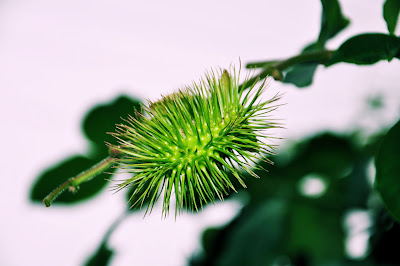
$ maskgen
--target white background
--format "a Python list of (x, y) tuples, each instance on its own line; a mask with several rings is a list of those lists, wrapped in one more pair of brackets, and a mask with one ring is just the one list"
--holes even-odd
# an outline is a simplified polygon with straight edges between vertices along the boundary
[[(58, 207), (47, 208), (30, 203), (28, 199), (30, 187), (42, 170), (70, 155), (87, 152), (87, 145), (79, 126), (86, 111), (97, 104), (109, 101), (122, 93), (143, 99), (156, 99), (198, 79), (211, 67), (228, 67), (232, 63), (271, 59), (284, 58), (294, 55), (304, 46), (318, 37), (321, 10), (320, 1), (210, 1), (76, 1), (36, 1), (2, 0), (0, 4), (0, 111), (2, 151), (0, 155), (1, 168), (0, 213), (0, 265), (79, 265), (95, 250), (107, 228), (119, 215), (125, 207), (123, 193), (115, 194), (105, 191), (95, 199), (73, 207), (64, 208)], [(372, 131), (395, 123), (399, 117), (400, 95), (400, 62), (395, 59), (391, 63), (381, 62), (371, 66), (360, 67), (347, 64), (339, 64), (329, 68), (319, 67), (312, 86), (301, 90), (294, 87), (272, 81), (268, 93), (285, 92), (283, 102), (287, 103), (275, 116), (284, 119), (286, 129), (278, 133), (289, 140), (324, 130), (346, 131), (362, 127)], [(151, 216), (142, 219), (142, 214), (135, 215), (124, 221), (111, 238), (110, 246), (118, 251), (111, 265), (184, 265), (188, 257), (200, 247), (199, 237), (203, 229), (210, 225), (222, 224), (230, 220), (241, 207), (235, 202), (225, 202), (209, 208), (200, 215), (182, 215), (175, 221), (173, 217), (161, 221), (160, 209), (155, 209)], [(334, 50), (342, 41), (355, 34), (365, 32), (388, 32), (381, 14), (383, 1), (342, 1), (342, 12), (352, 20), (348, 29), (327, 45)], [(382, 94), (384, 98), (385, 110), (373, 113), (366, 111), (366, 98)]]

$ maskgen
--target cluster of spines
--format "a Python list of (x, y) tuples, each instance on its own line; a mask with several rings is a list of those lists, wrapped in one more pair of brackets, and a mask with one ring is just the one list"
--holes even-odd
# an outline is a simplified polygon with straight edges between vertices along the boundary
[(224, 196), (228, 194), (230, 189), (235, 189), (227, 173), (231, 173), (244, 188), (244, 182), (240, 176), (240, 169), (244, 170), (253, 176), (258, 177), (250, 168), (262, 154), (273, 152), (272, 146), (263, 142), (264, 130), (279, 126), (265, 115), (275, 109), (271, 104), (280, 98), (277, 95), (268, 101), (261, 102), (260, 97), (265, 88), (265, 82), (256, 88), (256, 81), (245, 91), (239, 89), (237, 74), (232, 76), (226, 71), (221, 71), (219, 79), (212, 73), (207, 75), (201, 82), (165, 97), (159, 101), (150, 103), (144, 110), (147, 116), (141, 115), (137, 118), (129, 117), (126, 125), (122, 124), (117, 126), (117, 132), (112, 134), (119, 140), (119, 145), (111, 145), (113, 149), (120, 151), (124, 156), (118, 160), (120, 168), (134, 175), (131, 178), (123, 181), (117, 185), (118, 190), (129, 186), (136, 186), (131, 198), (133, 205), (142, 204), (149, 198), (148, 210), (152, 208), (164, 190), (163, 209), (163, 214), (168, 215), (172, 192), (175, 193), (176, 213), (185, 208), (196, 210), (202, 207), (203, 203), (214, 202), (216, 197), (222, 200)]

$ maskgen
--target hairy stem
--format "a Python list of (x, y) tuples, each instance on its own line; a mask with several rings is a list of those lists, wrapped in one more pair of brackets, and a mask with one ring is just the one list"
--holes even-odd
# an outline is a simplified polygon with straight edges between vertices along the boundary
[(68, 188), (75, 192), (79, 185), (90, 180), (96, 176), (102, 173), (113, 165), (116, 157), (111, 156), (106, 158), (91, 168), (83, 172), (77, 176), (70, 178), (54, 190), (46, 197), (43, 199), (43, 203), (48, 207), (50, 207), (51, 203), (62, 193)]

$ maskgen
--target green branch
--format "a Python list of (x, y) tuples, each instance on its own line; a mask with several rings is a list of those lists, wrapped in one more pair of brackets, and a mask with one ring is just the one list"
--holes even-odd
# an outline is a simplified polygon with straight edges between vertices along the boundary
[(268, 76), (272, 76), (275, 80), (282, 81), (283, 79), (283, 74), (282, 72), (295, 65), (303, 63), (312, 63), (327, 64), (331, 59), (334, 51), (326, 50), (320, 50), (322, 51), (307, 52), (282, 60), (276, 60), (260, 62), (252, 62), (247, 64), (245, 68), (263, 68), (263, 70), (256, 76), (250, 79), (245, 83), (240, 86), (240, 90), (244, 90), (256, 82), (264, 79)]
[(115, 156), (111, 156), (106, 158), (91, 168), (83, 172), (77, 176), (70, 178), (54, 190), (46, 197), (43, 199), (43, 203), (48, 207), (50, 207), (51, 203), (62, 193), (68, 188), (70, 191), (74, 192), (78, 189), (79, 185), (90, 180), (96, 176), (102, 173), (113, 165), (115, 161)]

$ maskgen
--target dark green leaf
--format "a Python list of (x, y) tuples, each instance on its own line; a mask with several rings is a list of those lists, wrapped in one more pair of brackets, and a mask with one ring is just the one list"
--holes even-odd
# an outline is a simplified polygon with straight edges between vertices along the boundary
[[(343, 219), (351, 209), (366, 210), (371, 190), (367, 180), (367, 169), (370, 161), (372, 148), (364, 149), (353, 135), (339, 135), (331, 133), (324, 133), (302, 141), (285, 153), (281, 151), (278, 155), (273, 157), (275, 163), (272, 167), (267, 164), (262, 164), (268, 171), (255, 170), (261, 179), (246, 179), (249, 188), (239, 191), (239, 195), (247, 194), (246, 201), (241, 213), (229, 224), (221, 228), (210, 228), (203, 233), (202, 243), (203, 247), (202, 252), (193, 258), (190, 265), (194, 266), (207, 265), (330, 265), (379, 265), (373, 262), (375, 258), (358, 263), (346, 257), (345, 251), (346, 235), (347, 228), (343, 226)], [(298, 183), (304, 176), (313, 173), (319, 175), (327, 181), (327, 191), (316, 199), (299, 194)], [(274, 204), (279, 203), (283, 205), (277, 208)], [(383, 262), (392, 260), (386, 258)]]
[(93, 256), (89, 258), (85, 264), (85, 266), (105, 266), (109, 265), (112, 258), (114, 254), (114, 251), (109, 248), (106, 243), (102, 243), (102, 244)]
[[(335, 135), (331, 133), (325, 133), (304, 141), (292, 148), (290, 152), (291, 160), (283, 162), (280, 161), (284, 154), (280, 154), (272, 158), (276, 163), (272, 166), (262, 162), (261, 166), (269, 171), (259, 170), (255, 171), (261, 178), (257, 179), (246, 178), (247, 188), (239, 193), (248, 193), (249, 197), (249, 203), (253, 204), (264, 200), (271, 197), (280, 197), (291, 198), (299, 194), (298, 191), (299, 180), (309, 175), (313, 175), (322, 177), (326, 179), (329, 185), (327, 192), (323, 197), (315, 200), (322, 201), (327, 205), (337, 208), (344, 208), (352, 199), (348, 198), (347, 193), (348, 179), (344, 178), (354, 166), (357, 154), (355, 152), (350, 141), (347, 137)], [(355, 196), (364, 191), (360, 189), (355, 193), (351, 192), (351, 196)], [(338, 195), (343, 196), (338, 199)]]
[(321, 28), (319, 37), (318, 42), (321, 46), (325, 45), (326, 41), (333, 37), (350, 24), (349, 20), (342, 14), (340, 5), (337, 0), (321, 0), (322, 5), (322, 9)]
[[(342, 13), (338, 0), (321, 0), (322, 6), (321, 28), (318, 41), (309, 45), (303, 49), (302, 53), (317, 51), (320, 51), (324, 49), (326, 41), (333, 37), (349, 25), (349, 21)], [(317, 68), (318, 64), (317, 62), (309, 62), (305, 63), (297, 64), (290, 68), (284, 76), (283, 80), (280, 78), (284, 83), (290, 83), (300, 88), (302, 87), (306, 87), (312, 84), (314, 74)], [(264, 71), (268, 70), (268, 66), (272, 66), (272, 70), (276, 70), (274, 66), (280, 61), (265, 61), (263, 62), (251, 62), (246, 65), (247, 68), (264, 68)], [(267, 74), (271, 75), (270, 70)], [(284, 72), (287, 69), (283, 69)]]
[(85, 117), (82, 127), (84, 132), (88, 139), (95, 143), (96, 156), (106, 157), (105, 156), (108, 150), (104, 143), (106, 142), (115, 143), (115, 139), (106, 132), (114, 132), (116, 124), (121, 123), (123, 117), (124, 119), (131, 115), (135, 117), (136, 111), (140, 111), (140, 101), (125, 96), (121, 96), (112, 102), (97, 106), (90, 111), (88, 113)]
[(400, 11), (400, 0), (386, 0), (386, 1), (383, 8), (383, 16), (386, 22), (388, 30), (390, 34), (394, 34), (395, 32), (396, 27)]
[(324, 265), (333, 260), (344, 256), (344, 233), (342, 227), (342, 218), (340, 213), (323, 207), (317, 207), (310, 204), (293, 203), (289, 210), (288, 224), (286, 242), (285, 248), (288, 254), (294, 257), (301, 254), (304, 257), (310, 257), (314, 265)]
[(379, 193), (384, 203), (388, 210), (395, 219), (400, 223), (400, 151), (400, 120), (388, 133), (385, 137), (382, 143), (375, 160), (376, 170), (375, 188)]
[(224, 231), (220, 228), (210, 227), (211, 228), (207, 228), (202, 234), (202, 244), (204, 249), (207, 254), (213, 254), (216, 249), (217, 251), (218, 247), (214, 244), (218, 243), (218, 239), (221, 234), (222, 231)]
[(276, 199), (272, 199), (257, 204), (245, 207), (240, 214), (229, 224), (222, 228), (209, 228), (203, 234), (203, 255), (193, 259), (191, 265), (272, 265), (284, 257), (296, 262), (300, 260), (299, 256), (308, 261), (317, 262), (309, 265), (324, 265), (334, 259), (343, 256), (344, 234), (342, 228), (342, 214), (325, 208), (323, 206)]
[(232, 227), (230, 233), (226, 235), (226, 239), (225, 246), (218, 257), (216, 265), (227, 265), (231, 266), (240, 265), (272, 265), (280, 251), (282, 241), (284, 234), (284, 219), (287, 212), (287, 206), (284, 202), (277, 200), (271, 200), (252, 210), (244, 216), (243, 214), (240, 220)]
[[(43, 198), (44, 198), (57, 187), (61, 184), (65, 182), (68, 178), (73, 177), (95, 165), (98, 161), (90, 159), (86, 157), (77, 155), (69, 158), (54, 167), (47, 170), (40, 175), (31, 190), (30, 199), (35, 202), (42, 202)], [(112, 175), (104, 173), (97, 176), (89, 182), (81, 184), (77, 193), (65, 192), (61, 194), (53, 204), (59, 204), (74, 203), (91, 198), (97, 194), (105, 187), (107, 183), (106, 179), (110, 179)], [(113, 172), (114, 169), (109, 169), (108, 172)]]
[(374, 210), (374, 216), (373, 226), (370, 231), (371, 234), (369, 252), (369, 256), (375, 261), (375, 265), (400, 265), (400, 257), (398, 253), (398, 246), (394, 243), (398, 243), (398, 239), (400, 239), (400, 224), (395, 222), (389, 213), (384, 209), (380, 206)]
[[(298, 64), (292, 67), (285, 75), (283, 81), (285, 83), (290, 83), (300, 88), (308, 86), (312, 84), (314, 74), (318, 66), (318, 63), (301, 63), (303, 64)], [(302, 54), (305, 53), (310, 52), (317, 51), (321, 49), (320, 45), (316, 43), (312, 43), (308, 45), (302, 50)]]
[(306, 87), (312, 84), (314, 74), (319, 64), (315, 63), (302, 63), (304, 64), (299, 64), (292, 68), (285, 76), (283, 82), (286, 83), (291, 83), (300, 88), (305, 87)]
[(333, 179), (343, 177), (344, 173), (348, 171), (349, 168), (351, 168), (355, 153), (349, 140), (344, 137), (330, 133), (325, 133), (323, 134), (317, 135), (310, 139), (304, 142), (296, 148), (298, 153), (289, 166), (290, 167), (301, 176), (311, 173), (318, 173)]
[(399, 58), (400, 54), (400, 40), (397, 36), (383, 34), (379, 33), (369, 33), (355, 36), (349, 39), (343, 43), (333, 55), (332, 59), (329, 65), (332, 65), (336, 63), (343, 62), (358, 64), (358, 65), (373, 64), (381, 60), (386, 60), (390, 61), (395, 57)]
[[(86, 116), (83, 123), (83, 130), (88, 139), (92, 141), (92, 153), (88, 156), (76, 155), (68, 158), (56, 165), (44, 171), (37, 179), (31, 189), (30, 199), (35, 202), (40, 202), (51, 192), (69, 178), (74, 177), (84, 171), (89, 169), (107, 156), (108, 156), (108, 149), (104, 141), (112, 142), (116, 141), (106, 132), (111, 132), (115, 130), (115, 124), (121, 122), (121, 117), (135, 116), (135, 110), (139, 110), (140, 104), (139, 100), (131, 99), (125, 96), (121, 96), (109, 104), (106, 104), (93, 108)], [(83, 183), (76, 194), (65, 192), (58, 197), (54, 204), (63, 203), (74, 203), (91, 198), (97, 194), (106, 187), (107, 181), (104, 179), (109, 179), (113, 176), (109, 174), (101, 174), (87, 183)], [(108, 172), (114, 172), (114, 169), (109, 169)]]

